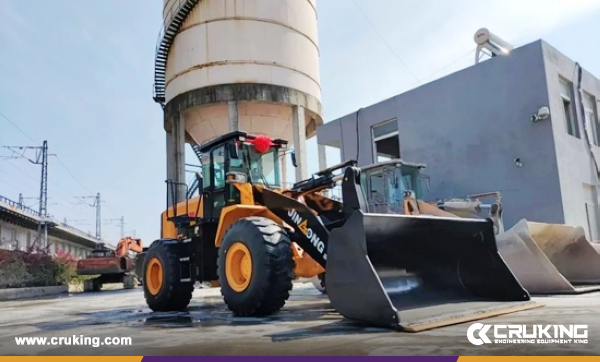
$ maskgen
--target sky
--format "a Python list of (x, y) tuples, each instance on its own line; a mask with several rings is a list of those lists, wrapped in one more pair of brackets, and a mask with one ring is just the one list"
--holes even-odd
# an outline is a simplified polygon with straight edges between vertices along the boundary
[[(136, 233), (148, 245), (160, 236), (159, 216), (166, 206), (166, 149), (161, 107), (152, 100), (154, 53), (162, 19), (163, 0), (110, 0), (94, 1), (60, 0), (0, 0), (0, 146), (37, 146), (47, 139), (51, 156), (49, 160), (48, 213), (85, 231), (95, 232), (95, 208), (77, 198), (101, 193), (102, 238), (115, 244), (121, 234), (116, 219), (124, 216), (126, 234)], [(600, 0), (490, 0), (486, 1), (460, 0), (407, 1), (403, 0), (318, 0), (320, 62), (323, 120), (327, 122), (474, 64), (474, 33), (483, 26), (517, 47), (541, 38), (600, 78), (600, 48), (596, 46), (600, 37)], [(16, 201), (21, 193), (28, 198), (39, 196), (40, 167), (24, 159), (0, 158), (0, 195)], [(314, 137), (308, 143), (309, 172), (317, 172), (316, 141)], [(339, 162), (339, 152), (328, 148), (328, 165)], [(37, 199), (28, 199), (24, 203), (37, 210)], [(0, 156), (11, 156), (10, 149), (0, 147)], [(26, 156), (35, 157), (34, 151), (27, 151)]]

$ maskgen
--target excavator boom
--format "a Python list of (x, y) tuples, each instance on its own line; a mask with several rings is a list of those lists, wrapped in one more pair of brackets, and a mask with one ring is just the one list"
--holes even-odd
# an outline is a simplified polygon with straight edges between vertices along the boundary
[(129, 250), (133, 252), (138, 253), (142, 252), (143, 246), (141, 239), (129, 237), (121, 238), (118, 243), (115, 251), (115, 255), (119, 257), (128, 255)]

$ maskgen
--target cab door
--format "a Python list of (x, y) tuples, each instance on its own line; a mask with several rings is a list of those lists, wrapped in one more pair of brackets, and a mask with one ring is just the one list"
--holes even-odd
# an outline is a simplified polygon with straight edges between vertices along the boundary
[(210, 175), (207, 177), (205, 176), (204, 180), (205, 186), (202, 191), (203, 205), (203, 217), (207, 219), (218, 219), (221, 211), (225, 203), (225, 185), (226, 163), (225, 146), (221, 144), (221, 146), (214, 148), (203, 160), (204, 173)]
[(204, 217), (217, 220), (219, 219), (223, 207), (233, 204), (239, 203), (239, 191), (231, 184), (226, 182), (227, 174), (232, 167), (235, 169), (244, 169), (243, 158), (237, 156), (232, 159), (232, 144), (225, 144), (213, 149), (210, 154), (209, 168), (205, 169), (210, 172), (210, 181), (207, 187), (205, 187), (202, 194), (204, 202)]

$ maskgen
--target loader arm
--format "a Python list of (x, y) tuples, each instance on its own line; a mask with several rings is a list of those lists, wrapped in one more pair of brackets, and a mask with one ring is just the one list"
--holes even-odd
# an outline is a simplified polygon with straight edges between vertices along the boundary
[[(258, 204), (263, 205), (284, 222), (294, 229), (293, 235), (290, 235), (293, 241), (309, 255), (320, 265), (325, 269), (327, 258), (327, 249), (329, 237), (329, 231), (321, 221), (317, 215), (306, 205), (292, 198), (259, 186), (253, 186), (253, 193), (254, 199)], [(336, 220), (340, 222), (344, 215), (340, 215), (340, 220)]]
[[(339, 170), (356, 165), (355, 161), (351, 160), (331, 167), (315, 174), (312, 178), (298, 182), (290, 189), (279, 193), (257, 185), (252, 186), (254, 202), (264, 206), (288, 225), (295, 229), (291, 239), (322, 267), (326, 268), (329, 233), (331, 229), (342, 226), (346, 219), (348, 214), (345, 210), (349, 205), (359, 205), (357, 200), (349, 200), (343, 204), (318, 194), (319, 191), (333, 188), (337, 182), (343, 179), (343, 175), (333, 173)], [(297, 201), (302, 198), (303, 202)]]

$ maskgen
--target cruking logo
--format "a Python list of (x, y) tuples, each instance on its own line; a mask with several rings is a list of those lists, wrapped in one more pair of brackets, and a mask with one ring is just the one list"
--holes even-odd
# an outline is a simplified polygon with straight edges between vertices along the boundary
[[(480, 323), (474, 323), (467, 329), (467, 339), (474, 345), (493, 344), (512, 344), (516, 343), (535, 344), (588, 344), (588, 325), (535, 325), (531, 326), (523, 325), (487, 325)], [(493, 339), (490, 339), (487, 333), (493, 330)]]
[(323, 256), (324, 260), (327, 260), (327, 255), (325, 251), (325, 244), (321, 240), (317, 234), (308, 226), (308, 222), (304, 219), (293, 209), (288, 210), (288, 215), (291, 219), (298, 227), (300, 230), (317, 250)]

